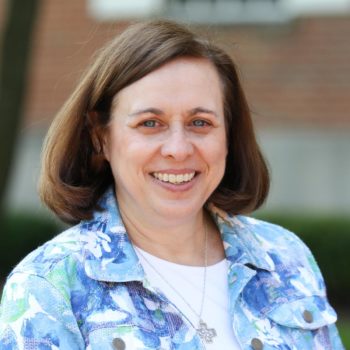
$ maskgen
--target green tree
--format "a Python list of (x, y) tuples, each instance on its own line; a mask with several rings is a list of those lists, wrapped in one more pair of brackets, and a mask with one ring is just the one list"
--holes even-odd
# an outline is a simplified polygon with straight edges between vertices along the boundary
[(2, 39), (2, 43), (0, 60), (0, 227), (3, 220), (1, 220), (4, 209), (4, 198), (10, 172), (17, 139), (18, 131), (23, 110), (27, 74), (29, 65), (31, 42), (33, 32), (40, 3), (40, 0), (7, 0), (6, 5), (6, 14)]

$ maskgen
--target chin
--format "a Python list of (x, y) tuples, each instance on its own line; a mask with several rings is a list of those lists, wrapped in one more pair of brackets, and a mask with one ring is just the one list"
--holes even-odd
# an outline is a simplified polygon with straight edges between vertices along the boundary
[(203, 208), (203, 204), (199, 203), (192, 202), (185, 202), (181, 200), (173, 201), (165, 203), (161, 203), (156, 210), (159, 215), (164, 218), (169, 218), (170, 221), (176, 220), (180, 220), (197, 215)]

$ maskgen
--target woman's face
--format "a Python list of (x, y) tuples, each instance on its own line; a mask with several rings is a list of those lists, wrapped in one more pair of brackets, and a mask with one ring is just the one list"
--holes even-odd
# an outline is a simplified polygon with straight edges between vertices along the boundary
[(136, 215), (143, 215), (148, 218), (153, 218), (155, 214), (166, 220), (180, 220), (198, 214), (206, 201), (221, 181), (225, 170), (225, 159), (227, 154), (223, 101), (222, 85), (215, 68), (208, 60), (192, 58), (179, 58), (168, 63), (120, 91), (114, 99), (111, 120), (105, 142), (105, 155), (111, 166), (116, 186), (116, 193), (119, 204), (123, 210), (131, 210)]

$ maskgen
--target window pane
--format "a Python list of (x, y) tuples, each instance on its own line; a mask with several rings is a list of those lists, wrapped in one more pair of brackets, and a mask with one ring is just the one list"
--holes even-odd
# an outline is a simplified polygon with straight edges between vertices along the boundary
[(103, 20), (117, 19), (140, 18), (147, 17), (158, 14), (161, 12), (166, 0), (87, 0), (88, 8), (89, 13), (94, 17)]

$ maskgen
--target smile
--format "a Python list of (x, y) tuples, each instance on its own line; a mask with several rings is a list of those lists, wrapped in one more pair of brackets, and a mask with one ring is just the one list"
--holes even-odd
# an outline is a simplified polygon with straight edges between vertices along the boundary
[(188, 173), (182, 174), (173, 174), (156, 172), (152, 174), (155, 178), (163, 182), (168, 182), (174, 184), (180, 184), (188, 182), (192, 180), (195, 175), (195, 172)]

